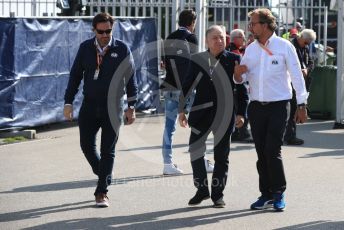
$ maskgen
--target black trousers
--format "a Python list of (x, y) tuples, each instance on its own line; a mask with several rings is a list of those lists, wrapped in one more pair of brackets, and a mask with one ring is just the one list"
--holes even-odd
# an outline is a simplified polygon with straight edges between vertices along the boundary
[[(96, 103), (89, 103), (84, 101), (80, 109), (78, 121), (80, 134), (80, 142), (81, 148), (94, 173), (98, 176), (98, 183), (95, 191), (95, 195), (98, 193), (108, 193), (107, 187), (111, 184), (111, 178), (114, 162), (115, 152), (115, 148), (118, 138), (118, 128), (116, 133), (110, 122), (107, 107), (106, 105), (100, 105)], [(101, 127), (101, 139), (100, 154), (98, 153), (96, 143), (96, 135)]]
[(208, 181), (207, 174), (204, 161), (204, 156), (206, 149), (206, 141), (209, 134), (213, 131), (214, 137), (214, 161), (215, 159), (214, 169), (212, 177), (211, 190), (211, 199), (216, 202), (219, 198), (223, 197), (223, 192), (225, 188), (227, 180), (228, 168), (229, 163), (230, 141), (230, 137), (233, 130), (233, 117), (231, 122), (224, 135), (219, 135), (219, 128), (211, 128), (212, 120), (212, 116), (204, 118), (200, 123), (195, 126), (191, 128), (191, 133), (189, 141), (189, 148), (193, 173), (194, 184), (198, 191), (203, 194), (209, 194)]
[(270, 197), (275, 193), (283, 193), (286, 188), (286, 181), (283, 164), (281, 153), (281, 147), (283, 143), (283, 136), (288, 118), (289, 110), (290, 110), (289, 101), (281, 101), (269, 103), (264, 105), (257, 101), (253, 101), (249, 104), (248, 115), (251, 127), (251, 131), (258, 157), (257, 166), (259, 177), (259, 189), (263, 196)]
[(288, 141), (293, 139), (296, 138), (296, 131), (297, 125), (296, 127), (296, 122), (294, 119), (295, 114), (297, 109), (297, 103), (295, 90), (293, 88), (293, 95), (291, 100), (290, 101), (290, 113), (286, 128), (284, 136), (284, 141)]

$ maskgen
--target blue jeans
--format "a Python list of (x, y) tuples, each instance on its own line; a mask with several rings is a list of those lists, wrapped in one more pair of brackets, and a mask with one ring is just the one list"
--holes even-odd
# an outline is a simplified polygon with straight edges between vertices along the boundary
[[(164, 164), (171, 164), (172, 162), (172, 148), (173, 136), (175, 132), (177, 120), (178, 112), (179, 101), (180, 91), (175, 90), (177, 91), (168, 91), (164, 92), (165, 104), (165, 126), (163, 135), (162, 152), (163, 160)], [(188, 109), (190, 109), (194, 99), (194, 95), (193, 93), (187, 101), (188, 107)]]

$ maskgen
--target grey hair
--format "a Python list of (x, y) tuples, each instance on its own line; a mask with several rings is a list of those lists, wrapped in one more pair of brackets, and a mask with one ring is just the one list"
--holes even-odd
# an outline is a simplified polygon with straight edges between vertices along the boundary
[(225, 35), (225, 27), (221, 25), (213, 25), (209, 27), (206, 31), (206, 36), (207, 38), (209, 34), (215, 30), (219, 30), (223, 32)]
[(230, 41), (231, 41), (235, 38), (240, 36), (241, 34), (244, 38), (245, 37), (245, 33), (244, 30), (240, 29), (235, 29), (231, 31), (230, 34)]
[(316, 32), (314, 30), (310, 29), (305, 29), (300, 33), (300, 37), (306, 40), (311, 41), (315, 41), (316, 39)]

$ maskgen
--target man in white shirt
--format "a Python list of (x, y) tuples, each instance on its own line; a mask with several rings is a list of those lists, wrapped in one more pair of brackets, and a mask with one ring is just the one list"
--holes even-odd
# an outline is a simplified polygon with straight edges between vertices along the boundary
[(297, 123), (302, 123), (306, 121), (307, 117), (307, 112), (305, 107), (308, 95), (303, 78), (299, 61), (294, 46), (288, 41), (277, 36), (274, 32), (277, 26), (276, 21), (270, 10), (261, 8), (253, 10), (249, 14), (250, 20), (249, 27), (250, 31), (254, 36), (256, 40), (248, 46), (240, 64), (236, 64), (234, 75), (234, 81), (239, 84), (248, 81), (250, 88), (250, 102), (248, 110), (248, 116), (258, 158), (257, 165), (259, 177), (259, 187), (261, 194), (257, 201), (251, 205), (251, 209), (263, 209), (272, 207), (277, 211), (283, 211), (285, 208), (285, 202), (284, 193), (286, 189), (286, 182), (281, 152), (281, 147), (283, 143), (283, 136), (288, 118), (290, 107), (289, 101), (292, 97), (292, 92), (291, 81), (295, 89), (298, 106), (295, 117)]

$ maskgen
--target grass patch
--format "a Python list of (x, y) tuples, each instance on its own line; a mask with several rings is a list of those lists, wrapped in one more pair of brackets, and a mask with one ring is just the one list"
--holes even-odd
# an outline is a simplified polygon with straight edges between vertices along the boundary
[(18, 142), (25, 141), (27, 140), (25, 137), (21, 136), (18, 136), (14, 137), (6, 138), (2, 141), (7, 144)]

